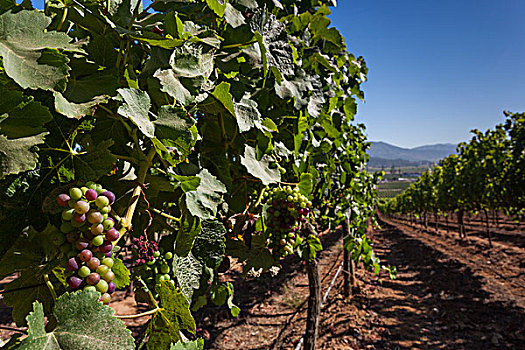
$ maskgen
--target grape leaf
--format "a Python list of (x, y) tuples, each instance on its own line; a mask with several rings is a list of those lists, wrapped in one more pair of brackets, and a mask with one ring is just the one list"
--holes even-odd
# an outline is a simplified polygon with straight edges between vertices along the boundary
[(180, 342), (180, 341), (175, 344), (172, 344), (170, 350), (200, 350), (204, 349), (204, 340), (201, 338), (198, 339), (193, 341), (185, 342)]
[(21, 91), (8, 90), (0, 85), (0, 96), (2, 96), (0, 103), (0, 133), (11, 139), (32, 136), (44, 132), (44, 124), (50, 121), (52, 118), (48, 108), (35, 101), (33, 97), (25, 95)]
[(216, 220), (203, 220), (201, 224), (202, 228), (201, 233), (196, 237), (193, 245), (192, 252), (196, 259), (200, 261), (204, 265), (212, 269), (216, 269), (220, 264), (223, 258), (225, 251), (225, 241), (226, 229), (222, 223)]
[(222, 283), (211, 289), (211, 297), (213, 302), (217, 305), (223, 305), (226, 303), (231, 312), (232, 316), (237, 317), (240, 312), (240, 308), (236, 306), (233, 302), (234, 291), (232, 282), (225, 282), (227, 283)]
[(167, 93), (183, 105), (187, 105), (194, 101), (194, 99), (190, 92), (180, 81), (175, 75), (174, 71), (170, 69), (164, 70), (160, 69), (155, 72), (154, 77), (159, 80), (162, 87), (160, 90)]
[(261, 115), (258, 109), (258, 104), (246, 95), (244, 95), (240, 102), (234, 104), (235, 115), (237, 123), (241, 132), (246, 132), (258, 124), (261, 125)]
[[(187, 210), (183, 210), (183, 214), (182, 219), (180, 223), (180, 228), (177, 234), (176, 239), (174, 243), (174, 249), (175, 253), (179, 256), (186, 256), (191, 251), (194, 241), (195, 237), (201, 232), (201, 220), (196, 216), (191, 215)], [(181, 207), (184, 207), (183, 202)]]
[(102, 103), (105, 103), (109, 100), (109, 96), (97, 96), (92, 100), (88, 102), (82, 103), (78, 103), (70, 102), (59, 92), (54, 92), (55, 102), (55, 107), (56, 111), (60, 113), (69, 118), (74, 118), (79, 119), (85, 116), (91, 115), (94, 113), (96, 106)]
[(224, 16), (226, 7), (226, 0), (206, 0), (207, 5), (210, 7), (217, 16), (222, 17)]
[(234, 7), (229, 3), (226, 3), (226, 7), (224, 13), (224, 17), (227, 23), (231, 25), (234, 29), (246, 23), (244, 17), (241, 12)]
[(261, 160), (257, 160), (255, 148), (245, 144), (245, 149), (244, 154), (241, 158), (241, 162), (246, 168), (249, 173), (257, 178), (259, 178), (265, 186), (266, 185), (278, 182), (281, 180), (281, 176), (280, 172), (277, 168), (273, 169), (269, 168), (270, 163), (274, 160), (266, 154), (262, 156)]
[(119, 96), (114, 99), (125, 102), (124, 104), (118, 108), (118, 113), (123, 116), (130, 119), (139, 129), (143, 134), (151, 138), (154, 138), (155, 127), (149, 118), (149, 110), (151, 106), (151, 101), (149, 95), (145, 92), (140, 90), (128, 88), (124, 88), (122, 89), (118, 89)]
[(19, 272), (28, 268), (36, 267), (55, 257), (57, 250), (51, 241), (52, 234), (62, 234), (55, 226), (48, 224), (46, 228), (40, 232), (31, 227), (20, 236), (13, 235), (10, 239), (16, 240), (12, 247), (0, 258), (0, 279), (1, 279), (15, 272)]
[(114, 262), (112, 269), (115, 275), (115, 277), (113, 281), (115, 284), (115, 288), (118, 289), (124, 288), (130, 284), (130, 272), (123, 263), (121, 259), (117, 258), (113, 258)]
[(66, 33), (45, 31), (52, 19), (41, 12), (36, 11), (22, 11), (15, 13), (8, 11), (0, 16), (0, 54), (3, 58), (3, 62), (6, 73), (23, 88), (50, 90), (54, 89), (57, 84), (64, 82), (68, 75), (67, 57), (57, 52), (55, 54), (63, 57), (62, 61), (49, 61), (50, 55), (42, 55), (43, 50), (47, 48), (77, 50), (77, 47), (68, 43), (72, 40)]
[(313, 178), (312, 174), (308, 173), (302, 173), (300, 177), (300, 181), (298, 185), (299, 191), (300, 189), (301, 194), (306, 195), (306, 196), (310, 194), (313, 188), (314, 184)]
[(173, 261), (173, 267), (174, 273), (177, 278), (178, 283), (181, 291), (183, 293), (187, 300), (192, 300), (194, 289), (198, 289), (200, 285), (200, 276), (202, 272), (202, 266), (200, 262), (190, 252), (187, 256), (181, 257), (177, 255)]
[(43, 276), (47, 271), (49, 269), (42, 269), (37, 267), (24, 270), (20, 276), (20, 277), (5, 286), (6, 293), (3, 294), (3, 300), (6, 305), (13, 307), (11, 315), (18, 326), (25, 326), (27, 322), (25, 318), (31, 310), (33, 302), (38, 301), (42, 303), (46, 312), (50, 312), (54, 301), (52, 296), (48, 288), (43, 282)]
[(17, 174), (21, 172), (33, 169), (37, 166), (37, 161), (38, 157), (36, 153), (32, 152), (31, 148), (44, 142), (44, 137), (49, 133), (45, 132), (34, 136), (14, 139), (8, 139), (4, 136), (0, 134), (0, 179), (1, 179), (10, 174)]
[(181, 335), (180, 331), (184, 329), (194, 334), (196, 330), (195, 322), (189, 309), (189, 302), (181, 292), (177, 291), (175, 286), (170, 281), (162, 281), (157, 287), (157, 293), (159, 293), (161, 309), (153, 315), (146, 332), (149, 336), (147, 347), (149, 350), (164, 349), (170, 348), (170, 344), (182, 341)]
[(88, 135), (82, 142), (86, 147), (87, 154), (76, 155), (74, 158), (74, 163), (76, 178), (82, 181), (93, 180), (98, 179), (111, 171), (116, 161), (116, 157), (108, 149), (114, 144), (113, 140), (109, 139), (96, 144), (91, 139)]
[(33, 305), (33, 311), (27, 318), (29, 329), (28, 337), (21, 342), (20, 349), (43, 350), (67, 350), (86, 349), (101, 350), (111, 348), (126, 350), (131, 350), (135, 348), (134, 341), (130, 331), (126, 329), (124, 323), (113, 316), (114, 310), (107, 306), (102, 305), (98, 300), (100, 293), (92, 291), (81, 291), (70, 294), (66, 293), (58, 298), (53, 313), (57, 320), (57, 326), (52, 332), (46, 333), (45, 328), (43, 306), (36, 301)]
[(221, 203), (221, 194), (227, 192), (225, 185), (214, 176), (209, 173), (207, 169), (203, 169), (197, 176), (201, 180), (198, 188), (194, 191), (186, 192), (186, 205), (191, 214), (199, 217), (202, 219), (211, 219), (215, 218), (218, 205)]

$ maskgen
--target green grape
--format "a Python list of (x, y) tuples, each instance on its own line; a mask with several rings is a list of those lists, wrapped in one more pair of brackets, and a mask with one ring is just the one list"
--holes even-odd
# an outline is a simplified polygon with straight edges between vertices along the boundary
[(73, 214), (74, 216), (75, 210), (72, 208), (71, 208), (63, 211), (61, 215), (62, 219), (66, 221), (71, 221), (73, 218)]
[(101, 276), (103, 276), (110, 271), (110, 268), (108, 266), (104, 265), (99, 265), (96, 270), (97, 273)]
[(85, 194), (88, 190), (88, 188), (84, 186), (80, 188), (83, 194), (84, 196)]
[(96, 186), (95, 190), (97, 191), (97, 194), (99, 194), (103, 192), (104, 190), (102, 186), (103, 185), (98, 184), (94, 185)]
[(86, 278), (91, 272), (91, 271), (88, 266), (83, 266), (79, 268), (78, 273), (79, 277), (84, 278)]
[(104, 242), (104, 236), (102, 235), (98, 235), (93, 238), (91, 242), (94, 246), (98, 247), (102, 245)]
[(173, 258), (173, 253), (171, 252), (166, 252), (164, 256), (165, 259), (169, 260)]
[(169, 273), (170, 269), (168, 265), (166, 264), (162, 264), (164, 265), (161, 265), (160, 269), (163, 274), (165, 274)]
[(101, 208), (105, 207), (109, 205), (109, 199), (105, 196), (98, 196), (96, 200), (95, 201), (96, 206), (100, 209)]
[(103, 293), (101, 297), (103, 304), (107, 304), (106, 305), (110, 303), (111, 299), (111, 295), (107, 293)]
[(90, 181), (88, 181), (85, 185), (88, 189), (92, 189), (95, 190), (96, 188), (96, 184), (94, 182)]
[(91, 285), (86, 285), (88, 286), (85, 286), (83, 290), (85, 291), (90, 290), (95, 292), (97, 291), (96, 287)]
[(155, 265), (154, 264), (156, 263), (156, 259), (154, 259), (145, 263), (149, 266)]
[(64, 233), (68, 233), (74, 230), (74, 228), (70, 222), (63, 222), (60, 227), (60, 230)]
[(108, 206), (104, 206), (103, 208), (99, 208), (99, 210), (104, 216), (104, 214), (108, 215), (111, 210), (111, 208), (108, 204)]
[(114, 263), (114, 260), (111, 258), (106, 258), (102, 259), (101, 263), (104, 265), (109, 267), (109, 268), (113, 267)]
[(100, 292), (101, 293), (106, 293), (108, 289), (108, 282), (104, 281), (106, 280), (101, 279), (95, 286), (96, 290)]
[(69, 190), (69, 194), (71, 198), (71, 199), (75, 200), (79, 200), (82, 196), (83, 195), (82, 190), (76, 187), (74, 187)]
[(153, 255), (154, 257), (155, 258), (161, 257), (159, 256), (161, 255), (160, 251), (155, 251)]

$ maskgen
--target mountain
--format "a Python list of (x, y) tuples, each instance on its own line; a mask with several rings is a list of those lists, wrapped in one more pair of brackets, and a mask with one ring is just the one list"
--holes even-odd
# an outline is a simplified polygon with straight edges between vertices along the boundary
[[(411, 148), (404, 148), (392, 145), (385, 142), (373, 142), (372, 140), (370, 151), (369, 149), (370, 162), (383, 164), (388, 161), (391, 165), (406, 166), (406, 161), (411, 162), (415, 165), (419, 164), (436, 162), (448, 156), (448, 155), (456, 153), (456, 145), (448, 143), (443, 144), (427, 145)], [(399, 165), (393, 163), (400, 163)]]

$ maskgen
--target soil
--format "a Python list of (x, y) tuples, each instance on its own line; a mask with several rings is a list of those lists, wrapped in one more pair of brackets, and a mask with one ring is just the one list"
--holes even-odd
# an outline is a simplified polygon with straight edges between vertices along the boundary
[[(345, 299), (342, 294), (342, 272), (338, 276), (322, 308), (318, 349), (525, 349), (525, 249), (511, 237), (524, 235), (511, 225), (500, 235), (493, 235), (494, 248), (490, 249), (483, 229), (468, 231), (468, 240), (460, 241), (457, 233), (445, 231), (444, 225), (427, 229), (398, 219), (381, 217), (381, 228), (369, 231), (376, 253), (384, 265), (397, 267), (397, 279), (391, 281), (385, 271), (376, 276), (357, 267), (358, 282), (350, 299)], [(235, 302), (242, 310), (238, 318), (233, 318), (225, 307), (208, 306), (195, 314), (199, 336), (206, 338), (206, 349), (294, 349), (299, 341), (305, 328), (308, 287), (305, 268), (297, 258), (291, 257), (283, 261), (282, 267), (275, 277), (266, 272), (259, 277), (242, 278), (240, 274), (241, 266), (232, 262), (232, 269), (221, 278), (234, 282)], [(342, 261), (342, 240), (339, 232), (335, 234), (323, 233), (322, 239), (325, 249), (318, 257), (324, 295)], [(144, 311), (146, 306), (137, 306), (131, 296), (119, 291), (111, 305), (118, 314), (132, 314)], [(135, 335), (140, 333), (149, 317), (125, 321)], [(0, 325), (16, 327), (10, 319), (9, 309), (4, 307), (0, 311)], [(12, 331), (0, 329), (0, 335), (3, 340), (12, 335)]]

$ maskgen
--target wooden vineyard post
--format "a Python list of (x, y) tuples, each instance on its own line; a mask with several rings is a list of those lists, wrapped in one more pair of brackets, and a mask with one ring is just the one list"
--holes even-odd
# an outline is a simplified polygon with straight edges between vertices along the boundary
[(312, 350), (316, 349), (316, 344), (318, 336), (319, 319), (321, 308), (321, 289), (320, 278), (318, 268), (318, 263), (316, 259), (312, 259), (314, 260), (307, 262), (307, 270), (309, 285), (308, 310), (304, 346), (305, 350)]
[[(344, 250), (343, 255), (343, 294), (345, 298), (349, 298), (352, 293), (352, 288), (355, 284), (355, 274), (354, 263), (352, 259), (351, 260), (351, 255), (349, 251), (343, 247)], [(349, 236), (351, 232), (350, 231), (349, 219), (345, 218), (343, 222), (343, 245), (344, 243), (344, 237)]]

